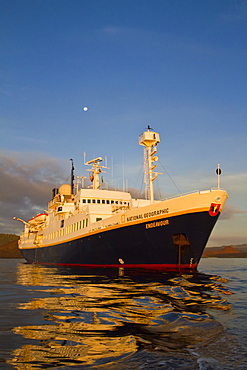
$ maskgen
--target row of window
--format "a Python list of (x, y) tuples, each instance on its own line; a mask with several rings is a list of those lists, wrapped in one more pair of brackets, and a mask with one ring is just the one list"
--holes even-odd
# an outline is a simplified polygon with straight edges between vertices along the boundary
[(50, 239), (54, 239), (60, 237), (65, 235), (63, 234), (69, 234), (73, 232), (87, 227), (88, 225), (88, 219), (84, 219), (84, 220), (79, 221), (70, 225), (68, 225), (64, 228), (63, 229), (64, 224), (64, 220), (61, 220), (60, 227), (60, 229), (55, 232), (48, 234), (47, 238), (50, 240)]
[(64, 235), (64, 229), (61, 229), (57, 231), (52, 233), (48, 234), (49, 235), (44, 238), (47, 238), (49, 240), (54, 239), (56, 238)]
[(88, 226), (88, 219), (84, 219), (82, 220), (77, 222), (70, 225), (66, 226), (65, 231), (66, 234), (68, 234), (75, 231), (82, 229)]
[(101, 204), (113, 204), (128, 205), (129, 207), (129, 202), (125, 201), (117, 200), (101, 199), (81, 199), (82, 203), (92, 203), (96, 204), (94, 203)]

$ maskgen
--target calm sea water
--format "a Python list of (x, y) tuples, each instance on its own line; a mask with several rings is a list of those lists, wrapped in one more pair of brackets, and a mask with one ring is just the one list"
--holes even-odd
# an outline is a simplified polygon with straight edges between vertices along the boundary
[(191, 274), (144, 272), (133, 270), (94, 270), (48, 267), (26, 264), (24, 260), (10, 259), (0, 259), (0, 368), (25, 370), (48, 369), (105, 369), (110, 370), (151, 369), (247, 369), (247, 325), (246, 314), (247, 288), (246, 259), (210, 259), (201, 259), (199, 272)]

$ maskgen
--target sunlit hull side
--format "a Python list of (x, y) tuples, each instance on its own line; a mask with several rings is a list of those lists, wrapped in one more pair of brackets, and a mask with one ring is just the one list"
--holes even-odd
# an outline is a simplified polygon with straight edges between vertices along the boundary
[[(75, 238), (68, 241), (38, 248), (22, 248), (21, 252), (24, 258), (30, 263), (34, 263), (52, 265), (64, 265), (88, 267), (156, 268), (173, 269), (196, 269), (201, 257), (206, 244), (220, 213), (212, 217), (207, 210), (200, 212), (188, 213), (180, 215), (156, 218), (153, 227), (147, 227), (147, 222), (140, 222), (135, 224), (122, 226), (115, 229), (99, 231)], [(180, 241), (181, 235), (184, 240)]]

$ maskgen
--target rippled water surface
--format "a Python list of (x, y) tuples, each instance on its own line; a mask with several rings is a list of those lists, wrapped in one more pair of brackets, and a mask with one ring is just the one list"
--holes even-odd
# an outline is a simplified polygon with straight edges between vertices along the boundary
[(0, 259), (0, 367), (4, 369), (32, 370), (37, 369), (106, 369), (110, 370), (149, 369), (247, 369), (247, 341), (246, 306), (247, 290), (246, 259), (213, 259), (202, 259), (199, 268), (199, 272), (186, 274), (117, 269), (109, 270), (91, 270), (67, 268), (48, 267), (27, 264), (22, 260)]

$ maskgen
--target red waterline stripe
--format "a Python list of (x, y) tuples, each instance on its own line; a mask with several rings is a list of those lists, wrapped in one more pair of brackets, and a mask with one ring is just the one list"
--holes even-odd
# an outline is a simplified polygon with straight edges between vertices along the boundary
[(84, 264), (54, 263), (45, 263), (33, 262), (33, 264), (38, 264), (52, 266), (70, 266), (74, 267), (93, 268), (130, 268), (151, 269), (173, 270), (190, 269), (196, 269), (198, 265), (199, 264), (184, 264), (180, 265), (176, 264), (117, 264), (119, 265), (113, 264), (100, 265), (92, 264)]

